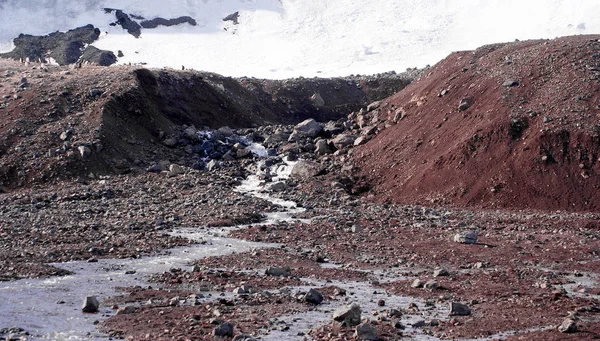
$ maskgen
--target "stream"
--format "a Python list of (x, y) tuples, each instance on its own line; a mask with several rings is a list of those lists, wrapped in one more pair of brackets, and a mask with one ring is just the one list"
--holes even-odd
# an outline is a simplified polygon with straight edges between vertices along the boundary
[[(94, 263), (83, 261), (51, 264), (56, 267), (70, 271), (71, 275), (41, 279), (26, 279), (0, 283), (0, 328), (19, 327), (30, 333), (26, 340), (106, 340), (110, 337), (96, 330), (96, 324), (115, 314), (114, 310), (102, 304), (107, 299), (119, 294), (117, 288), (149, 285), (147, 277), (176, 268), (191, 270), (191, 262), (201, 258), (274, 247), (279, 244), (251, 242), (228, 237), (229, 232), (244, 226), (222, 228), (179, 228), (170, 233), (203, 243), (166, 250), (160, 255), (138, 259), (101, 259)], [(366, 282), (340, 281), (322, 281), (305, 278), (303, 286), (281, 289), (293, 292), (334, 285), (345, 289), (350, 293), (347, 301), (328, 301), (305, 312), (281, 316), (272, 319), (274, 326), (280, 325), (286, 328), (259, 331), (261, 340), (306, 340), (305, 333), (310, 329), (330, 322), (335, 309), (352, 302), (360, 304), (364, 315), (382, 311), (391, 307), (405, 307), (412, 302), (416, 303), (421, 312), (417, 315), (405, 314), (400, 322), (407, 327), (404, 334), (416, 340), (438, 340), (423, 333), (423, 329), (410, 327), (413, 323), (423, 320), (447, 320), (448, 308), (442, 305), (426, 306), (424, 300), (413, 297), (393, 295)], [(284, 221), (299, 221), (293, 217), (304, 210), (293, 202), (274, 198), (261, 191), (262, 183), (257, 175), (252, 175), (234, 190), (267, 200), (282, 207), (281, 211), (268, 213), (261, 225), (274, 224)], [(84, 314), (81, 310), (83, 298), (95, 295), (101, 303), (100, 312), (96, 314)], [(371, 279), (380, 282), (402, 279), (402, 275), (386, 271), (378, 272), (373, 271), (369, 274)], [(283, 180), (289, 176), (294, 163), (287, 162), (277, 167), (275, 180)], [(207, 292), (199, 300), (204, 303), (214, 300), (221, 292)], [(387, 307), (381, 307), (376, 303), (381, 299), (385, 300)], [(331, 264), (324, 264), (325, 267), (336, 267)], [(311, 220), (299, 220), (306, 223)]]

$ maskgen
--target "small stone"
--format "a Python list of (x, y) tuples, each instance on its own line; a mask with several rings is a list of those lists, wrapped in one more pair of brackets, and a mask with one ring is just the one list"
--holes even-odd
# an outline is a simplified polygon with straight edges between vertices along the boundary
[(355, 326), (360, 324), (361, 316), (361, 309), (359, 305), (355, 303), (350, 304), (352, 305), (345, 306), (340, 308), (335, 311), (333, 315), (333, 319), (338, 322), (341, 322), (343, 326)]
[(178, 175), (186, 173), (185, 172), (185, 168), (179, 165), (175, 164), (171, 164), (169, 167), (169, 170), (168, 175), (170, 176), (174, 176)]
[(414, 328), (421, 328), (425, 326), (426, 326), (426, 322), (423, 320), (418, 320), (418, 321), (414, 323), (413, 322), (411, 326)]
[(213, 331), (213, 336), (220, 337), (233, 337), (233, 330), (234, 328), (232, 324), (228, 322), (226, 322), (216, 327)]
[(310, 98), (311, 101), (315, 107), (319, 108), (324, 106), (325, 104), (325, 102), (321, 95), (318, 93), (314, 93)]
[(117, 310), (116, 315), (132, 314), (136, 312), (136, 307), (132, 306), (125, 306), (127, 307), (122, 307)]
[(95, 296), (88, 296), (84, 299), (82, 307), (82, 311), (86, 313), (94, 313), (98, 312), (99, 306), (99, 302)]
[(79, 152), (81, 157), (83, 158), (87, 158), (90, 154), (91, 156), (91, 150), (89, 147), (85, 146), (79, 146), (78, 149)]
[(423, 282), (421, 280), (417, 279), (416, 279), (411, 283), (411, 287), (414, 288), (419, 288), (423, 287)]
[(437, 281), (433, 280), (430, 280), (426, 282), (423, 287), (427, 290), (434, 290), (438, 289), (439, 285)]
[(502, 85), (505, 87), (513, 87), (518, 86), (520, 85), (519, 81), (513, 80), (511, 79), (507, 79), (509, 80), (505, 80)]
[(270, 267), (266, 270), (265, 274), (267, 275), (279, 277), (284, 276), (282, 277), (287, 277), (291, 276), (291, 269), (288, 267)]
[(559, 331), (563, 333), (573, 333), (578, 331), (577, 324), (575, 320), (571, 318), (566, 318), (563, 322), (558, 328)]
[(251, 288), (250, 287), (246, 285), (243, 285), (233, 290), (233, 293), (236, 295), (245, 295), (250, 294), (251, 290)]
[(323, 124), (319, 123), (313, 119), (308, 119), (298, 124), (294, 128), (294, 132), (298, 133), (298, 135), (303, 136), (314, 138), (323, 130)]
[(391, 309), (388, 313), (389, 317), (397, 318), (401, 318), (402, 316), (402, 312), (400, 310), (396, 309)]
[(264, 187), (265, 190), (271, 192), (279, 192), (284, 191), (287, 187), (285, 183), (286, 182), (280, 181), (277, 182), (267, 183)]
[(434, 277), (449, 276), (449, 272), (447, 270), (443, 269), (438, 269), (434, 271), (433, 275)]
[(476, 244), (478, 239), (478, 236), (476, 231), (469, 231), (465, 232), (461, 232), (456, 234), (453, 239), (455, 242), (465, 244)]
[(471, 106), (473, 102), (472, 98), (463, 98), (459, 103), (458, 110), (460, 111), (464, 111), (471, 107)]
[(378, 299), (377, 305), (381, 307), (385, 306), (385, 300), (380, 299), (379, 301)]
[(467, 306), (463, 304), (456, 302), (451, 302), (450, 305), (450, 309), (449, 316), (467, 316), (471, 314), (471, 309)]
[(323, 295), (318, 291), (314, 289), (310, 289), (304, 296), (304, 301), (315, 305), (321, 304), (324, 298)]
[(361, 324), (356, 327), (354, 337), (359, 340), (368, 340), (373, 341), (380, 340), (376, 329), (369, 323), (365, 323)]

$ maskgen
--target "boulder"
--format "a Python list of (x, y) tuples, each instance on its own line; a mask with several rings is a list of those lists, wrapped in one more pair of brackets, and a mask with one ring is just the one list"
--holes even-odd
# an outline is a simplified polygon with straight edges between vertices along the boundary
[(467, 306), (463, 304), (456, 302), (451, 302), (450, 305), (450, 310), (449, 315), (452, 316), (466, 316), (471, 315), (471, 309)]
[(465, 232), (462, 232), (455, 234), (453, 240), (458, 243), (467, 244), (476, 244), (478, 239), (478, 236), (476, 231), (469, 231)]
[(270, 183), (269, 183), (264, 186), (264, 188), (266, 191), (273, 192), (280, 192), (285, 190), (287, 186), (286, 186), (285, 182), (281, 181), (276, 182)]
[(291, 173), (291, 177), (298, 178), (310, 178), (315, 176), (320, 175), (325, 171), (325, 167), (319, 163), (312, 161), (298, 161), (293, 167)]
[(213, 330), (213, 336), (218, 337), (233, 337), (233, 331), (234, 328), (232, 324), (228, 322), (225, 322), (220, 325)]
[(319, 155), (323, 155), (331, 153), (331, 151), (326, 140), (318, 140), (315, 145), (315, 154)]
[(291, 269), (288, 267), (270, 267), (266, 270), (265, 274), (267, 275), (279, 277), (287, 277), (291, 276)]
[(335, 311), (333, 315), (333, 319), (338, 322), (342, 323), (343, 326), (355, 326), (360, 324), (361, 318), (361, 309), (359, 305), (355, 303), (350, 304), (352, 305), (345, 306), (340, 308)]
[(321, 304), (324, 298), (323, 295), (318, 291), (314, 289), (310, 289), (304, 296), (304, 301), (315, 305)]
[(323, 125), (319, 123), (313, 119), (308, 119), (300, 123), (295, 126), (294, 131), (298, 133), (299, 135), (313, 138), (317, 136), (323, 129)]
[(84, 299), (82, 307), (82, 311), (86, 313), (94, 313), (98, 312), (99, 308), (99, 302), (95, 296), (88, 296)]
[(364, 340), (375, 341), (380, 340), (380, 337), (379, 337), (376, 329), (369, 323), (365, 323), (361, 324), (356, 327), (354, 337), (358, 340)]
[(573, 333), (578, 331), (577, 324), (575, 320), (571, 318), (566, 318), (558, 328), (559, 331), (563, 333)]
[(109, 66), (117, 62), (117, 58), (113, 52), (105, 50), (101, 50), (93, 46), (89, 46), (85, 48), (85, 49), (81, 57), (81, 61), (86, 61), (93, 64), (100, 66)]
[(319, 108), (324, 106), (325, 104), (325, 102), (321, 95), (318, 93), (314, 93), (310, 98), (311, 101), (315, 107)]
[(82, 158), (86, 158), (90, 156), (92, 152), (90, 148), (86, 146), (79, 146), (78, 149), (79, 153)]
[(336, 137), (332, 141), (334, 145), (337, 149), (343, 149), (346, 147), (353, 145), (357, 138), (357, 136), (356, 135), (348, 134), (341, 134)]

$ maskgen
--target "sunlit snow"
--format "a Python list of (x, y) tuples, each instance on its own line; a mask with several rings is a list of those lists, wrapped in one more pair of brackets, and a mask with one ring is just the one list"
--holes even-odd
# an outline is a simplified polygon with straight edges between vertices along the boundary
[[(568, 35), (600, 33), (600, 23), (595, 17), (600, 11), (600, 2), (594, 0), (426, 0), (136, 0), (0, 0), (0, 51), (6, 52), (12, 48), (11, 40), (20, 33), (45, 34), (58, 30), (65, 30), (91, 23), (103, 31), (102, 37), (94, 45), (100, 48), (125, 53), (118, 63), (145, 63), (150, 67), (190, 68), (216, 72), (226, 75), (277, 78), (296, 76), (330, 76), (354, 74), (368, 74), (393, 70), (402, 71), (409, 67), (420, 67), (437, 62), (453, 51), (475, 48), (484, 44), (522, 39), (549, 38)], [(139, 40), (128, 34), (121, 27), (108, 25), (115, 20), (114, 15), (103, 12), (104, 7), (115, 8), (150, 19), (160, 16), (167, 19), (187, 15), (197, 20), (198, 26), (185, 25), (144, 30)], [(236, 11), (240, 12), (239, 25), (221, 21), (224, 17)]]

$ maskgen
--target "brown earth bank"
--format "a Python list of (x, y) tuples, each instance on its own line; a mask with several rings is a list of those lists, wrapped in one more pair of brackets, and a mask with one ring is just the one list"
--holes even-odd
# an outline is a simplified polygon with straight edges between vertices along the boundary
[(271, 124), (292, 124), (311, 117), (320, 121), (335, 120), (375, 100), (387, 97), (407, 85), (420, 71), (415, 69), (402, 74), (389, 73), (372, 76), (355, 76), (331, 79), (315, 79), (265, 80), (250, 78), (235, 79), (205, 72), (164, 70), (150, 70), (124, 66), (106, 68), (88, 65), (81, 67), (58, 67), (42, 64), (25, 64), (0, 58), (0, 188), (8, 190), (36, 183), (47, 183), (57, 179), (72, 179), (82, 176), (126, 173), (135, 168), (144, 168), (160, 160), (172, 158), (190, 166), (200, 160), (199, 147), (184, 155), (173, 151), (173, 142), (193, 146), (197, 141), (181, 134), (186, 128), (193, 127), (197, 130), (227, 126), (232, 128), (253, 127)]
[(376, 200), (398, 203), (445, 204), (490, 208), (527, 208), (544, 210), (597, 211), (600, 207), (600, 184), (598, 155), (600, 147), (600, 43), (597, 36), (578, 36), (547, 40), (537, 40), (484, 46), (476, 50), (453, 53), (426, 73), (417, 81), (385, 101), (387, 106), (378, 112), (380, 125), (389, 127), (353, 155), (353, 160), (372, 186)]

